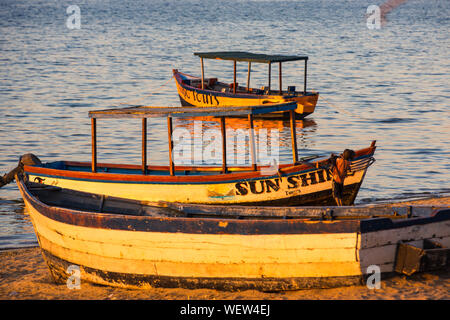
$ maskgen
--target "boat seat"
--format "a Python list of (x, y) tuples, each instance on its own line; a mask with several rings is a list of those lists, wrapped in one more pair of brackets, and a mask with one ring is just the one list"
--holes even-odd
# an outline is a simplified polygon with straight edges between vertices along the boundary
[(260, 89), (264, 92), (263, 93), (267, 95), (270, 94), (270, 90), (268, 86), (264, 86)]
[[(233, 91), (234, 85), (234, 83), (230, 83), (229, 86), (230, 91)], [(239, 88), (239, 85), (236, 81), (236, 92)]]
[(250, 92), (254, 94), (261, 95), (265, 92), (264, 91), (259, 89), (253, 88), (252, 89), (251, 87)]
[(204, 80), (207, 80), (208, 84), (208, 86), (212, 87), (213, 86), (217, 83), (218, 79), (219, 78), (211, 78), (207, 79)]

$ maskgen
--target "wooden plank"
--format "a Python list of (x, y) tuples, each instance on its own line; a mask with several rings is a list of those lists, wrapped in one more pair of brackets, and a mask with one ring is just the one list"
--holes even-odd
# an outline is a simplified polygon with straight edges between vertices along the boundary
[[(218, 250), (217, 255), (221, 254), (220, 250), (227, 250), (227, 247), (240, 247), (250, 254), (257, 249), (265, 249), (275, 253), (280, 250), (285, 250), (289, 251), (302, 250), (349, 248), (356, 249), (357, 237), (357, 232), (341, 233), (280, 234), (228, 234), (218, 233), (214, 234), (208, 233), (158, 232), (154, 231), (146, 232), (89, 227), (69, 224), (51, 219), (39, 213), (36, 209), (32, 208), (36, 220), (42, 233), (59, 231), (59, 236), (71, 234), (82, 240), (97, 243), (107, 242), (112, 245), (122, 245), (145, 248), (149, 247), (176, 248), (185, 247), (187, 242), (194, 249), (200, 249), (207, 244), (213, 250)], [(227, 221), (216, 221), (224, 226)], [(353, 252), (352, 260), (356, 259)], [(159, 219), (150, 219), (155, 222)], [(139, 218), (143, 220), (151, 220), (144, 218)], [(181, 256), (175, 259), (182, 259)]]
[[(358, 254), (358, 259), (361, 263), (361, 268), (367, 267), (371, 265), (388, 264), (394, 264), (398, 247), (398, 243), (376, 247), (366, 248), (357, 250)], [(404, 243), (418, 248), (422, 248), (424, 239), (431, 239), (440, 242), (445, 245), (450, 243), (450, 236), (445, 237), (441, 238), (426, 238), (419, 236), (414, 240), (407, 241)]]
[(201, 87), (203, 91), (204, 88), (204, 65), (203, 58), (201, 58)]
[(281, 96), (282, 93), (282, 62), (279, 62), (279, 92)]
[(247, 92), (251, 91), (250, 90), (250, 82), (251, 66), (251, 62), (248, 62), (248, 70), (247, 85)]
[(142, 118), (142, 172), (144, 175), (147, 174), (147, 118)]
[(304, 94), (306, 94), (307, 90), (307, 59), (305, 59), (304, 70)]
[(227, 169), (226, 150), (226, 130), (225, 117), (221, 117), (220, 120), (221, 131), (222, 141), (222, 173), (227, 173)]
[(251, 156), (252, 169), (255, 171), (257, 170), (256, 148), (255, 144), (254, 129), (253, 115), (248, 115), (249, 124), (250, 128), (250, 135), (249, 133), (250, 142), (249, 140)]
[(362, 234), (361, 241), (361, 249), (377, 247), (388, 245), (397, 245), (398, 242), (410, 239), (419, 240), (431, 238), (435, 238), (450, 237), (450, 221), (443, 221), (419, 225), (414, 225), (392, 230), (381, 230)]
[(278, 62), (285, 62), (290, 61), (305, 60), (309, 58), (306, 56), (296, 56), (278, 55), (274, 55), (258, 54), (247, 52), (236, 52), (233, 51), (229, 52), (197, 52), (193, 54), (203, 58), (209, 59), (232, 60), (243, 61), (263, 63)]
[(234, 65), (233, 63), (234, 68), (233, 87), (233, 92), (235, 95), (236, 91), (237, 84), (236, 79), (237, 75), (235, 74), (237, 73), (236, 69), (236, 65), (237, 63), (235, 59), (234, 61)]
[(46, 250), (63, 259), (79, 265), (95, 269), (112, 272), (121, 272), (129, 274), (152, 274), (162, 276), (178, 277), (225, 278), (273, 278), (280, 279), (292, 277), (340, 277), (356, 275), (361, 275), (361, 271), (357, 262), (344, 262), (328, 263), (330, 262), (297, 264), (287, 263), (238, 263), (234, 264), (214, 263), (199, 263), (175, 262), (160, 260), (148, 260), (138, 259), (134, 260), (113, 258), (101, 256), (93, 256), (84, 252), (69, 250), (65, 247), (56, 245), (43, 238), (42, 241), (42, 247)]
[(137, 118), (164, 117), (168, 116), (175, 117), (211, 116), (236, 116), (240, 115), (244, 116), (250, 114), (262, 114), (283, 111), (295, 110), (297, 107), (297, 102), (287, 102), (285, 103), (270, 103), (262, 105), (231, 107), (204, 107), (200, 108), (196, 107), (161, 107), (145, 106), (122, 108), (109, 109), (92, 111), (89, 112), (89, 117), (92, 118), (112, 119), (125, 118)]
[(172, 124), (172, 117), (167, 117), (168, 129), (168, 136), (169, 156), (169, 171), (171, 176), (173, 176), (175, 171), (174, 169), (173, 150), (173, 146), (172, 135), (173, 131)]
[(93, 118), (91, 120), (91, 141), (92, 155), (91, 169), (94, 174), (97, 170), (97, 147), (96, 128), (96, 120), (97, 119)]
[(297, 143), (296, 130), (295, 113), (292, 109), (290, 112), (290, 123), (291, 137), (291, 141), (293, 157), (293, 162), (295, 165), (298, 161), (298, 154)]
[[(294, 207), (268, 207), (233, 205), (234, 206), (220, 205), (209, 205), (182, 203), (174, 203), (164, 202), (164, 205), (170, 208), (181, 211), (190, 215), (212, 215), (228, 217), (232, 216), (241, 217), (306, 217), (340, 218), (349, 217), (355, 218), (358, 217), (388, 217), (394, 219), (402, 219), (406, 218), (407, 212), (407, 208), (394, 208), (388, 205), (379, 205), (343, 206), (339, 207), (335, 206), (310, 207), (312, 206)], [(427, 207), (429, 216), (435, 209), (434, 207)], [(425, 206), (420, 211), (425, 212)], [(386, 231), (388, 234), (392, 231)]]
[(288, 263), (294, 265), (299, 263), (344, 262), (356, 262), (355, 254), (356, 234), (295, 235), (216, 235), (172, 233), (147, 232), (139, 235), (139, 232), (102, 229), (95, 229), (63, 224), (38, 215), (34, 211), (33, 216), (37, 234), (42, 237), (59, 246), (75, 251), (81, 251), (94, 256), (100, 256), (130, 260), (156, 260), (172, 262), (197, 263), (222, 263), (227, 264), (256, 263), (265, 264)]

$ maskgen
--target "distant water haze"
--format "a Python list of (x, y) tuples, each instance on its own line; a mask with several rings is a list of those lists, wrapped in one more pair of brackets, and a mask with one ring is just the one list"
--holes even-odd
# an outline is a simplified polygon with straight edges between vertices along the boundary
[[(199, 51), (246, 51), (270, 54), (308, 55), (308, 90), (317, 90), (320, 94), (316, 112), (297, 124), (299, 155), (340, 153), (346, 148), (367, 148), (372, 140), (377, 140), (376, 162), (369, 169), (356, 201), (362, 203), (403, 199), (450, 192), (450, 110), (450, 59), (449, 46), (450, 4), (448, 0), (407, 0), (387, 13), (386, 22), (378, 29), (367, 28), (367, 8), (371, 5), (382, 5), (382, 1), (340, 1), (322, 0), (286, 1), (104, 1), (45, 1), (1, 0), (0, 10), (0, 175), (15, 167), (21, 154), (32, 152), (44, 162), (58, 160), (90, 161), (90, 123), (87, 111), (138, 104), (162, 106), (180, 106), (174, 80), (162, 86), (172, 75), (172, 69), (200, 76), (200, 60), (192, 53)], [(103, 120), (98, 123), (98, 162), (140, 164), (140, 121)], [(12, 184), (0, 189), (0, 247), (24, 246), (35, 243), (33, 231), (16, 186)], [(168, 164), (166, 119), (151, 119), (148, 124), (148, 163)], [(280, 129), (280, 162), (291, 162), (290, 140), (288, 123), (258, 121), (256, 127)], [(205, 60), (205, 76), (233, 82), (233, 65), (231, 61)], [(303, 88), (303, 62), (283, 63), (283, 85)], [(252, 87), (267, 86), (267, 65), (252, 64)], [(238, 83), (246, 83), (247, 63), (238, 63)], [(272, 70), (272, 85), (278, 87), (278, 72), (276, 64)], [(193, 120), (175, 121), (174, 125), (192, 128)], [(204, 121), (206, 128), (219, 128), (218, 121)], [(245, 122), (229, 122), (233, 129), (247, 126)], [(76, 11), (67, 10), (75, 4), (79, 9), (79, 17)]]

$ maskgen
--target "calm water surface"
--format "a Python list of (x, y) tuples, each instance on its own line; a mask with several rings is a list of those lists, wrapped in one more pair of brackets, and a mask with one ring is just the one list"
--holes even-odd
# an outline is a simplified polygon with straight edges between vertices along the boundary
[[(192, 52), (236, 50), (269, 53), (308, 55), (308, 87), (321, 93), (315, 113), (297, 124), (300, 155), (337, 153), (348, 147), (355, 149), (367, 147), (372, 140), (377, 140), (376, 162), (369, 170), (357, 199), (359, 203), (409, 198), (450, 192), (450, 116), (449, 109), (450, 87), (450, 61), (449, 48), (450, 2), (446, 0), (411, 0), (392, 11), (385, 26), (378, 30), (368, 30), (365, 15), (368, 6), (382, 1), (342, 1), (322, 0), (286, 1), (80, 1), (46, 1), (0, 0), (0, 175), (12, 169), (22, 154), (32, 152), (44, 161), (63, 160), (90, 161), (90, 123), (87, 115), (89, 110), (136, 104), (179, 106), (174, 81), (162, 86), (171, 77), (172, 68), (199, 76), (201, 64)], [(99, 161), (140, 163), (140, 122), (101, 121), (99, 125)], [(0, 190), (0, 248), (32, 245), (37, 242), (16, 186), (11, 184)], [(151, 163), (167, 164), (166, 122), (162, 119), (150, 120), (149, 146)], [(206, 75), (232, 81), (232, 63), (221, 61), (205, 61)], [(302, 86), (303, 69), (301, 61), (284, 64), (284, 85)], [(282, 122), (258, 122), (257, 126), (282, 129), (280, 157), (288, 162), (290, 154), (286, 124)], [(65, 11), (69, 5), (78, 5), (81, 13), (81, 29), (68, 29), (65, 23), (69, 16)], [(265, 86), (267, 65), (254, 65), (252, 79), (254, 85)], [(247, 64), (242, 62), (238, 67), (238, 82), (245, 83)], [(174, 124), (192, 129), (192, 121), (185, 120)], [(247, 124), (237, 121), (229, 127), (236, 129)], [(215, 128), (218, 123), (211, 121), (203, 125)], [(272, 83), (277, 83), (275, 67)]]

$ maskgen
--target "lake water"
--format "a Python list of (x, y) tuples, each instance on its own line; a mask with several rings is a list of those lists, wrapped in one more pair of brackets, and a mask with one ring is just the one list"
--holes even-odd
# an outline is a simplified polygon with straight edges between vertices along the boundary
[[(174, 81), (169, 81), (173, 68), (195, 75), (200, 75), (200, 63), (193, 51), (247, 51), (271, 54), (308, 55), (308, 89), (320, 91), (316, 112), (297, 124), (300, 156), (318, 153), (342, 152), (347, 147), (355, 149), (367, 147), (372, 140), (377, 140), (376, 162), (369, 170), (356, 201), (362, 203), (411, 198), (450, 192), (450, 56), (449, 51), (450, 2), (446, 0), (410, 0), (388, 14), (388, 22), (379, 29), (368, 29), (365, 12), (370, 4), (381, 5), (381, 1), (368, 0), (339, 1), (327, 0), (281, 1), (118, 1), (48, 1), (0, 0), (0, 175), (15, 167), (20, 155), (31, 152), (44, 161), (63, 160), (90, 161), (90, 124), (87, 111), (131, 104), (180, 106)], [(99, 161), (140, 164), (140, 122), (99, 121)], [(34, 245), (36, 240), (17, 187), (11, 184), (0, 189), (0, 248)], [(149, 163), (167, 164), (166, 121), (157, 119), (149, 122)], [(233, 81), (232, 62), (209, 60), (205, 62), (205, 75)], [(303, 86), (303, 62), (291, 62), (283, 65), (284, 85)], [(265, 85), (267, 65), (253, 65), (252, 81), (255, 86)], [(80, 29), (69, 29), (66, 24), (72, 13), (65, 10), (72, 4), (80, 8)], [(258, 122), (257, 127), (280, 128), (282, 141), (289, 138), (286, 122)], [(238, 82), (245, 83), (247, 63), (238, 63)], [(290, 161), (288, 144), (281, 144), (281, 160)], [(192, 122), (185, 120), (174, 125), (192, 127)], [(233, 130), (247, 124), (237, 121), (232, 124)], [(274, 67), (272, 83), (277, 84), (277, 68)], [(218, 126), (216, 122), (205, 122), (206, 127)]]

